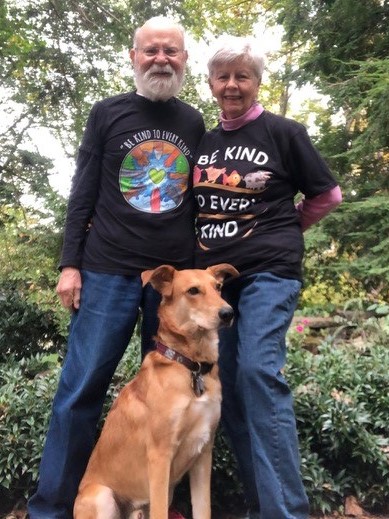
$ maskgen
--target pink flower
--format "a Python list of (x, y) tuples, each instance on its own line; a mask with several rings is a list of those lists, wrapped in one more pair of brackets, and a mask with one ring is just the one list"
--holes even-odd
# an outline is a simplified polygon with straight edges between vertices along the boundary
[(298, 333), (303, 333), (305, 328), (304, 325), (300, 325), (302, 324), (298, 325), (297, 324), (296, 328), (295, 328)]

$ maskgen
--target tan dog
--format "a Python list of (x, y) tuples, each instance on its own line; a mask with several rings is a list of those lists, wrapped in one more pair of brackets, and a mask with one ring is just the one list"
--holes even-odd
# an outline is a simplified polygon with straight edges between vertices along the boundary
[(74, 519), (167, 519), (169, 506), (176, 485), (185, 473), (189, 472), (193, 519), (211, 519), (210, 486), (213, 441), (220, 416), (221, 391), (217, 365), (218, 351), (218, 327), (232, 324), (233, 310), (220, 296), (222, 283), (227, 275), (237, 276), (238, 272), (231, 265), (221, 264), (202, 270), (178, 270), (166, 265), (142, 274), (143, 285), (149, 282), (162, 296), (159, 312), (160, 323), (157, 335), (157, 349), (146, 356), (138, 374), (120, 392), (109, 413), (80, 485), (74, 508)]

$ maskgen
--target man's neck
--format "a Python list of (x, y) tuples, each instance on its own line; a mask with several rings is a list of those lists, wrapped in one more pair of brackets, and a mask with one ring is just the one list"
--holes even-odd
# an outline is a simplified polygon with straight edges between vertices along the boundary
[(150, 99), (149, 97), (138, 90), (136, 90), (135, 93), (140, 96), (144, 98), (149, 100), (151, 102), (166, 102), (170, 100), (173, 96), (166, 100), (160, 99)]

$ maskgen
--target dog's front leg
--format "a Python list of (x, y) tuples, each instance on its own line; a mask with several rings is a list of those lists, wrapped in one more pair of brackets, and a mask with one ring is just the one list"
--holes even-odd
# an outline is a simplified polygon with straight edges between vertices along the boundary
[(171, 459), (168, 453), (161, 451), (160, 447), (153, 454), (149, 454), (148, 459), (149, 486), (150, 498), (150, 519), (168, 519), (169, 495), (169, 488), (171, 464)]
[(212, 458), (212, 446), (207, 446), (205, 448), (189, 471), (192, 508), (193, 519), (211, 519), (211, 497), (210, 497)]

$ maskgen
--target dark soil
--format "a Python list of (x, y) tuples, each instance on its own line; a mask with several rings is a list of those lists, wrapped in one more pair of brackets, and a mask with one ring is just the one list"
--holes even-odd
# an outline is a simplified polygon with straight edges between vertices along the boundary
[[(26, 507), (24, 502), (20, 502), (13, 505), (7, 506), (0, 502), (0, 519), (27, 519)], [(373, 515), (365, 512), (361, 515), (341, 515), (336, 513), (331, 515), (320, 515), (310, 516), (310, 519), (389, 519), (389, 515)], [(234, 515), (232, 515), (226, 512), (212, 518), (214, 519), (242, 519), (244, 518)]]
[[(17, 502), (11, 502), (0, 490), (0, 519), (27, 519), (26, 503), (24, 499), (22, 499)], [(384, 515), (380, 514), (377, 515), (369, 513), (365, 511), (358, 512), (354, 512), (346, 515), (342, 515), (337, 513), (322, 515), (314, 515), (310, 516), (310, 519), (389, 519), (389, 513)], [(213, 515), (212, 519), (243, 519), (243, 517), (238, 515), (230, 513), (226, 511), (224, 512)]]

